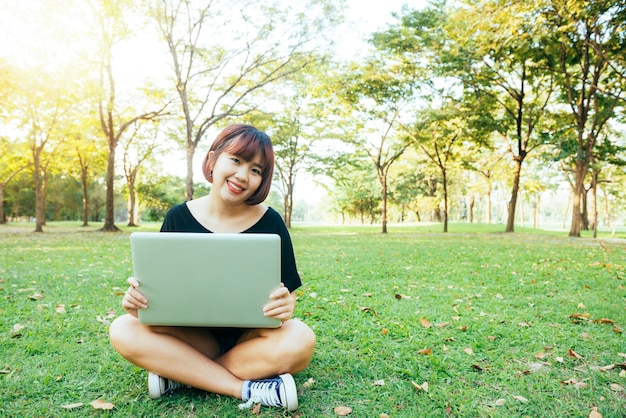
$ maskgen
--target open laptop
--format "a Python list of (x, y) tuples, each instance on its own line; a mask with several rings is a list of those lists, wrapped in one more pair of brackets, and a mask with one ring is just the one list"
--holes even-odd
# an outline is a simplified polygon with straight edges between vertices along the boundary
[(235, 234), (159, 232), (134, 232), (130, 237), (134, 276), (140, 283), (139, 290), (148, 298), (148, 308), (138, 310), (139, 319), (143, 324), (156, 325), (262, 328), (279, 327), (280, 320), (263, 316), (263, 307), (268, 303), (271, 292), (279, 287), (281, 281), (280, 236), (272, 234)]

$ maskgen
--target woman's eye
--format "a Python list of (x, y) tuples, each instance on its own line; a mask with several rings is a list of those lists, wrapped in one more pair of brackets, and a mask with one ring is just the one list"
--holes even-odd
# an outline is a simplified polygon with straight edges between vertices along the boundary
[(234, 157), (232, 157), (231, 160), (236, 163), (239, 163), (240, 161), (238, 158)]
[(257, 175), (262, 175), (261, 171), (258, 169), (253, 169), (252, 172)]

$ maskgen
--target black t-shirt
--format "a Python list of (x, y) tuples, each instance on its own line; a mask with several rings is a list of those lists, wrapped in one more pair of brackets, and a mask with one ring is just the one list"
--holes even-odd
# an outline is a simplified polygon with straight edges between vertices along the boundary
[[(259, 221), (241, 233), (263, 233), (276, 234), (281, 237), (281, 280), (291, 292), (301, 286), (301, 279), (297, 271), (292, 242), (289, 234), (280, 214), (270, 207), (269, 207)], [(204, 233), (213, 233), (199, 223), (190, 212), (186, 203), (182, 203), (171, 208), (167, 213), (161, 228), (161, 232), (181, 232)]]

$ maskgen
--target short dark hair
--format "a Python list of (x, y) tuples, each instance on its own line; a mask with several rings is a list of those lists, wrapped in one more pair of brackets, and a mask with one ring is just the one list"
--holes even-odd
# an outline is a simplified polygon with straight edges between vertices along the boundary
[(273, 176), (274, 164), (274, 155), (273, 146), (269, 137), (266, 133), (250, 125), (240, 124), (234, 124), (227, 127), (219, 133), (206, 155), (202, 166), (204, 176), (211, 184), (213, 180), (212, 171), (216, 161), (220, 154), (225, 151), (231, 154), (236, 155), (245, 160), (252, 161), (259, 153), (263, 166), (261, 184), (255, 193), (244, 202), (249, 205), (253, 205), (261, 203), (267, 198), (270, 190)]

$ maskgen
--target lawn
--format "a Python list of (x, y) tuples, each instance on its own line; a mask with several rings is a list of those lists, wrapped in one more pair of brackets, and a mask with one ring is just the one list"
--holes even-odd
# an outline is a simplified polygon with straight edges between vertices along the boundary
[[(314, 360), (308, 369), (296, 376), (301, 407), (294, 415), (263, 407), (258, 416), (336, 417), (339, 407), (351, 408), (351, 417), (438, 417), (587, 416), (596, 411), (604, 417), (626, 416), (626, 244), (624, 240), (569, 239), (565, 233), (540, 233), (522, 228), (514, 234), (505, 234), (490, 226), (464, 226), (444, 235), (431, 227), (390, 227), (388, 235), (379, 234), (378, 227), (297, 227), (291, 231), (304, 286), (298, 290), (298, 315), (315, 330), (318, 338)], [(128, 228), (117, 234), (96, 232), (71, 224), (51, 224), (42, 235), (32, 233), (32, 225), (0, 225), (0, 416), (15, 417), (137, 416), (208, 417), (250, 416), (253, 412), (237, 410), (239, 401), (188, 389), (154, 402), (148, 399), (145, 372), (121, 359), (108, 343), (108, 323), (122, 312), (120, 302), (130, 270)], [(94, 400), (113, 405), (111, 410), (99, 410), (90, 405)], [(140, 230), (156, 229), (158, 225), (147, 225)]]

